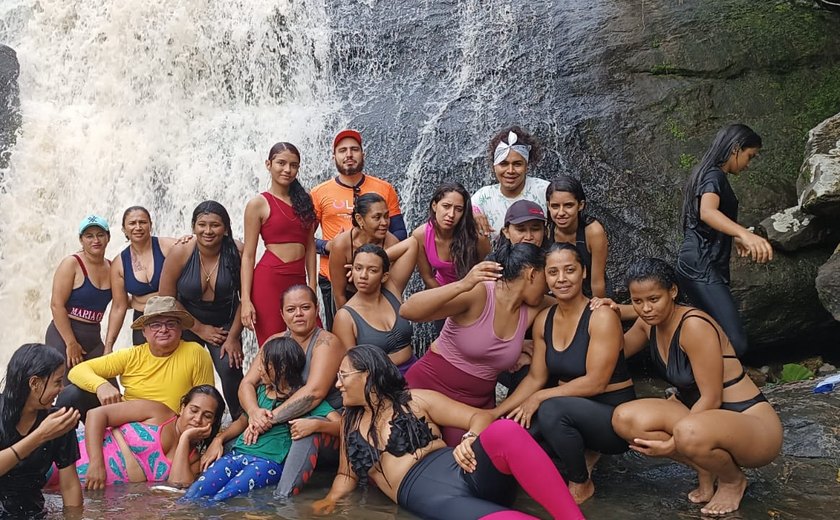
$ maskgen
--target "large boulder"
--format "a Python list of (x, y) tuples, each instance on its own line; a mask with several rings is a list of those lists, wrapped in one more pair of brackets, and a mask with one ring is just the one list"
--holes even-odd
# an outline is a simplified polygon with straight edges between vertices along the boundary
[(758, 226), (759, 233), (766, 237), (775, 249), (791, 252), (804, 248), (821, 244), (836, 236), (840, 226), (833, 230), (828, 218), (805, 213), (798, 205), (773, 214), (760, 222)]
[(834, 319), (840, 321), (840, 247), (838, 247), (828, 261), (819, 268), (816, 280), (816, 289), (820, 300), (823, 306), (833, 315)]
[(806, 157), (801, 169), (797, 184), (800, 204), (806, 212), (816, 215), (822, 215), (835, 218), (840, 218), (840, 112), (824, 121), (810, 131), (806, 149)]
[[(15, 143), (16, 132), (21, 123), (19, 107), (18, 85), (19, 65), (15, 51), (10, 47), (0, 44), (0, 170), (6, 168), (8, 161), (8, 153)], [(2, 180), (2, 171), (0, 171), (0, 180)]]

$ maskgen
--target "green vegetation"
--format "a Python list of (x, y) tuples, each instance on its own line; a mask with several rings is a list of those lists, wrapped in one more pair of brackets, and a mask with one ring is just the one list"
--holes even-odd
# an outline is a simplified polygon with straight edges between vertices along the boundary
[(699, 161), (695, 155), (686, 153), (680, 153), (678, 164), (680, 169), (687, 171), (691, 170), (691, 168)]

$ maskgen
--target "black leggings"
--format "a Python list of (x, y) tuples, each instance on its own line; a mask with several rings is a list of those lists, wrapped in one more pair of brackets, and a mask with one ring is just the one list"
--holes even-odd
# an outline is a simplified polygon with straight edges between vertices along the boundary
[[(143, 333), (142, 329), (132, 329), (132, 341), (134, 346), (140, 345), (146, 343), (147, 341)], [(144, 313), (133, 308), (133, 321), (135, 321), (144, 315)]]
[(218, 374), (222, 384), (223, 394), (229, 410), (232, 419), (234, 420), (238, 418), (242, 411), (238, 395), (239, 386), (243, 378), (243, 373), (241, 368), (237, 368), (229, 364), (229, 356), (226, 354), (224, 358), (220, 358), (221, 347), (208, 342), (204, 340), (192, 332), (184, 330), (182, 334), (182, 340), (197, 343), (206, 347), (210, 354), (217, 374)]
[(322, 297), (324, 313), (324, 329), (331, 332), (336, 311), (335, 304), (332, 295), (332, 290), (330, 280), (322, 275), (318, 275), (318, 283)]
[(409, 470), (399, 487), (397, 499), (399, 505), (424, 519), (453, 520), (463, 520), (478, 519), (493, 513), (509, 510), (515, 498), (518, 486), (515, 477), (501, 473), (492, 462), (483, 448), (480, 437), (471, 445), (476, 457), (476, 470), (472, 473), (465, 473), (457, 464), (452, 454), (453, 449), (448, 447), (431, 453)]
[[(102, 356), (104, 349), (104, 344), (101, 338), (101, 327), (99, 323), (93, 323), (83, 322), (73, 319), (69, 319), (74, 336), (84, 351), (83, 359), (88, 360)], [(45, 344), (59, 352), (66, 358), (66, 345), (53, 321), (51, 321), (45, 335)], [(68, 374), (69, 370), (65, 372), (64, 381), (65, 385), (69, 384)]]
[(562, 475), (572, 482), (583, 483), (590, 479), (585, 460), (585, 449), (604, 454), (620, 454), (628, 450), (628, 443), (614, 432), (611, 422), (613, 411), (618, 405), (636, 398), (633, 386), (588, 398), (578, 397), (557, 397), (548, 399), (542, 402), (532, 423), (530, 433), (544, 444), (548, 445), (550, 454), (559, 459)]
[(722, 328), (739, 358), (745, 354), (748, 348), (747, 336), (737, 308), (728, 285), (723, 283), (710, 283), (693, 280), (678, 274), (678, 280), (680, 288), (688, 297), (692, 305), (709, 314)]

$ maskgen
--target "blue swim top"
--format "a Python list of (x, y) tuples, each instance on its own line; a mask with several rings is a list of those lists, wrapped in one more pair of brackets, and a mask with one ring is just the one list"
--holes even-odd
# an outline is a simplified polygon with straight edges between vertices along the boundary
[(149, 294), (159, 292), (159, 284), (165, 258), (160, 247), (158, 237), (151, 237), (152, 243), (152, 251), (154, 266), (154, 270), (150, 280), (147, 282), (139, 282), (135, 276), (131, 260), (131, 252), (130, 247), (125, 248), (121, 253), (121, 257), (124, 275), (124, 286), (127, 293), (136, 296), (143, 296)]

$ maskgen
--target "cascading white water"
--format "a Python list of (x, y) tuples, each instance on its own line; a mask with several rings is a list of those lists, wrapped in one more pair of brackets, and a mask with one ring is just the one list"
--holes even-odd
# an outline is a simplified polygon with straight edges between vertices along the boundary
[[(0, 367), (4, 368), (12, 351), (23, 342), (41, 341), (50, 318), (49, 301), (53, 271), (62, 257), (78, 249), (76, 225), (85, 214), (93, 212), (105, 216), (113, 228), (109, 259), (126, 246), (119, 221), (125, 207), (141, 204), (151, 209), (156, 235), (179, 236), (188, 232), (192, 209), (203, 199), (218, 200), (230, 211), (235, 235), (242, 236), (242, 217), (246, 201), (269, 182), (263, 164), (270, 145), (283, 139), (297, 144), (303, 156), (302, 180), (308, 187), (329, 165), (329, 137), (337, 123), (329, 64), (329, 25), (323, 0), (205, 0), (125, 2), (96, 2), (88, 0), (6, 0), (0, 10), (0, 40), (17, 50), (21, 71), (19, 81), (23, 121), (8, 169), (0, 177), (0, 326), (4, 332), (0, 350)], [(118, 346), (129, 343), (125, 330)]]

